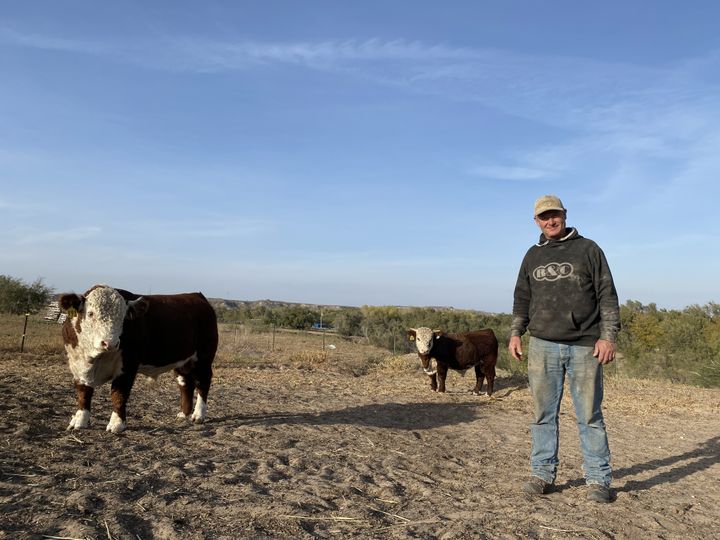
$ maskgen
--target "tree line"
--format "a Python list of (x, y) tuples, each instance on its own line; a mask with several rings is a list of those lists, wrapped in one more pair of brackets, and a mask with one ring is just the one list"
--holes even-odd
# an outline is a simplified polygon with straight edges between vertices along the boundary
[(629, 376), (644, 378), (661, 378), (683, 383), (720, 387), (720, 304), (712, 302), (702, 306), (692, 305), (682, 310), (658, 309), (655, 303), (646, 305), (629, 299), (621, 308), (622, 329), (619, 335), (617, 344)]
[[(491, 314), (477, 311), (433, 308), (402, 308), (390, 306), (370, 306), (323, 309), (294, 304), (280, 306), (242, 305), (235, 308), (216, 306), (219, 321), (225, 323), (240, 323), (259, 331), (267, 330), (273, 327), (306, 330), (322, 320), (324, 326), (330, 326), (337, 335), (347, 339), (360, 339), (396, 354), (414, 352), (413, 345), (407, 338), (407, 329), (424, 326), (449, 332), (462, 332), (492, 327), (500, 343), (499, 366), (512, 371), (524, 370), (524, 365), (511, 361), (506, 351), (511, 319), (511, 314)], [(703, 305), (692, 305), (682, 310), (659, 309), (654, 303), (646, 305), (629, 299), (620, 309), (622, 328), (618, 336), (619, 368), (630, 377), (665, 379), (677, 382), (705, 386), (720, 387), (720, 304), (713, 302)], [(30, 284), (10, 276), (0, 275), (0, 313), (18, 314), (37, 313), (48, 305), (55, 292), (39, 278)]]
[(0, 275), (0, 313), (19, 314), (36, 313), (47, 306), (53, 291), (52, 289), (44, 284), (42, 278), (39, 278), (32, 283), (27, 283), (20, 279), (4, 275)]
[[(631, 377), (660, 379), (703, 386), (720, 387), (720, 304), (711, 302), (703, 306), (693, 305), (681, 310), (660, 309), (654, 304), (644, 305), (638, 301), (628, 300), (620, 309), (622, 327), (618, 337), (617, 347), (620, 355), (616, 369)], [(357, 308), (343, 308), (322, 311), (323, 322), (332, 326), (334, 332), (347, 339), (359, 338), (397, 354), (413, 352), (414, 345), (407, 340), (407, 329), (424, 326), (449, 332), (464, 332), (485, 328), (493, 329), (500, 343), (499, 367), (513, 371), (525, 371), (525, 366), (510, 359), (506, 350), (512, 316), (508, 314), (494, 314), (468, 310), (429, 308), (403, 308), (388, 306), (364, 306)], [(320, 308), (292, 305), (276, 307), (259, 306), (234, 309), (218, 308), (219, 320), (226, 322), (240, 322), (260, 330), (274, 326), (282, 328), (308, 329), (321, 318)]]

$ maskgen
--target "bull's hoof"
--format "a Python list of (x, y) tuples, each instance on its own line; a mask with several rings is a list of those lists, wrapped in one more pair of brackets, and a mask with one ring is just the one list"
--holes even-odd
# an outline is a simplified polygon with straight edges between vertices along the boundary
[(486, 392), (482, 392), (474, 390), (471, 390), (471, 394), (478, 396), (483, 396), (488, 394)]
[(116, 434), (122, 433), (126, 429), (126, 425), (124, 421), (114, 412), (113, 412), (111, 416), (110, 420), (106, 428), (106, 431)]
[(204, 423), (207, 411), (207, 406), (204, 400), (198, 395), (194, 410), (190, 419), (193, 423), (200, 424)]
[(86, 410), (78, 410), (75, 414), (71, 419), (69, 424), (66, 429), (67, 430), (88, 428), (89, 426), (90, 411)]

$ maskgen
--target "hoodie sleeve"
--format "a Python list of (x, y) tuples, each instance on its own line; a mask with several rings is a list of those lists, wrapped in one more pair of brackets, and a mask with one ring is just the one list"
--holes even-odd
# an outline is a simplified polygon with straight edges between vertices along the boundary
[(529, 320), (529, 310), (531, 294), (529, 278), (527, 270), (527, 262), (528, 254), (526, 254), (522, 262), (519, 272), (514, 292), (513, 309), (513, 314), (510, 332), (510, 336), (521, 336), (525, 333)]
[(596, 255), (594, 280), (595, 286), (595, 290), (600, 312), (600, 339), (615, 342), (621, 326), (618, 297), (611, 272), (605, 256), (602, 250), (598, 246)]

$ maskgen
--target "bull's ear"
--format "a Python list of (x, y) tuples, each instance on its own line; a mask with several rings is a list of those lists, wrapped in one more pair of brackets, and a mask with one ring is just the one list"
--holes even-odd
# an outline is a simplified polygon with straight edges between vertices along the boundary
[(416, 329), (412, 328), (410, 330), (409, 328), (407, 333), (408, 337), (409, 342), (410, 341), (414, 341), (416, 338)]
[(128, 308), (126, 314), (126, 318), (131, 320), (139, 318), (145, 315), (149, 308), (149, 301), (142, 296), (136, 300), (130, 301), (128, 303)]
[(433, 333), (435, 338), (437, 338), (441, 337), (444, 333), (444, 331), (442, 330), (434, 330)]
[(58, 302), (61, 309), (66, 312), (71, 309), (78, 311), (82, 303), (83, 299), (81, 296), (73, 293), (61, 295)]

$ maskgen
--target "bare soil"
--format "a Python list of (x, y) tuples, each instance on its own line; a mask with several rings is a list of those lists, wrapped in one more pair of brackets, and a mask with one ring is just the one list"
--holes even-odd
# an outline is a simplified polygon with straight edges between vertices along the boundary
[[(528, 474), (530, 397), (524, 376), (500, 373), (494, 399), (469, 394), (473, 379), (450, 373), (446, 395), (432, 393), (413, 356), (375, 360), (368, 366), (340, 348), (321, 356), (301, 352), (261, 354), (231, 333), (224, 332), (225, 347), (217, 360), (206, 424), (192, 425), (174, 419), (180, 402), (173, 378), (164, 374), (155, 385), (138, 379), (129, 405), (128, 430), (118, 437), (104, 431), (111, 412), (107, 385), (97, 391), (89, 430), (65, 431), (75, 406), (70, 375), (59, 351), (40, 354), (1, 352), (0, 364), (0, 538), (185, 539), (296, 538), (720, 538), (720, 391), (607, 376), (605, 410), (614, 465), (613, 504), (586, 502), (577, 432), (569, 394), (563, 405), (561, 423), (561, 465), (556, 488), (548, 495), (529, 499), (517, 489)], [(244, 349), (239, 357), (227, 351)]]

